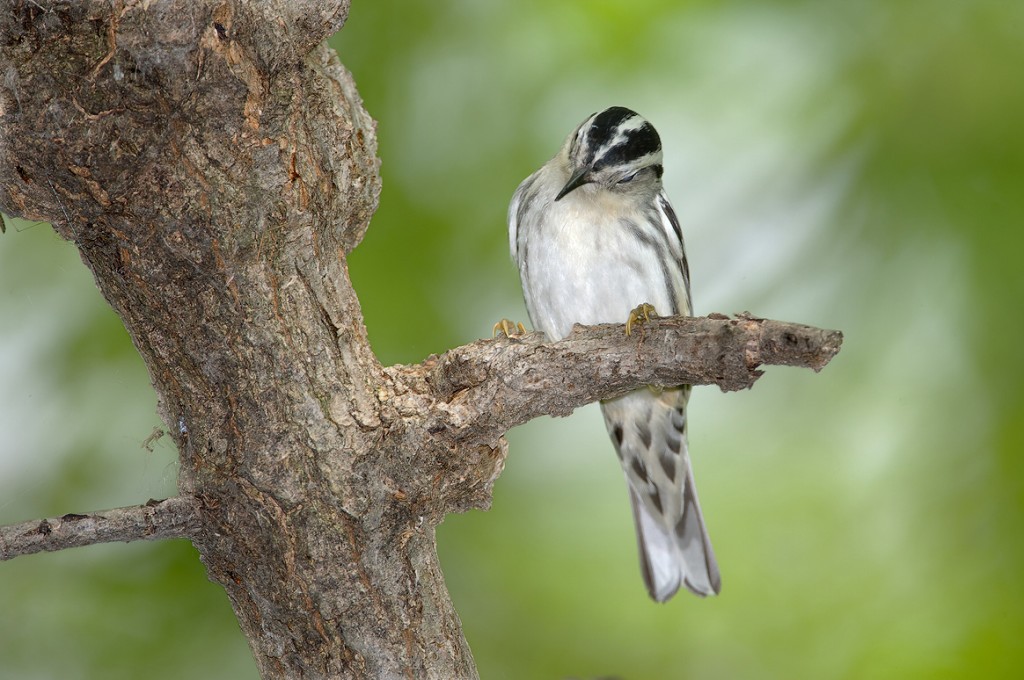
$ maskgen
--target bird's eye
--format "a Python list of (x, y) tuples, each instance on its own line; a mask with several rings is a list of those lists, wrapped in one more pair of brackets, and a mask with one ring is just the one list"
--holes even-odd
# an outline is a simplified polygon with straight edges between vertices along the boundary
[(617, 184), (626, 184), (632, 181), (636, 176), (638, 172), (633, 172), (624, 176), (618, 180)]

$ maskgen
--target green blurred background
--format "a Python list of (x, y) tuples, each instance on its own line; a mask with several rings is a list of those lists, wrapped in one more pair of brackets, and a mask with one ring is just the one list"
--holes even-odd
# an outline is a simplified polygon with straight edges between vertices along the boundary
[[(332, 40), (377, 121), (384, 184), (380, 210), (350, 264), (374, 346), (384, 363), (409, 362), (488, 334), (498, 317), (525, 319), (516, 273), (508, 257), (504, 209), (518, 182), (555, 152), (567, 131), (595, 110), (617, 103), (637, 109), (660, 129), (666, 150), (666, 185), (685, 226), (697, 313), (741, 311), (844, 330), (846, 347), (822, 374), (773, 367), (750, 392), (724, 395), (714, 388), (697, 388), (691, 403), (691, 453), (724, 584), (721, 597), (703, 601), (684, 594), (662, 607), (648, 601), (639, 575), (625, 487), (595, 406), (566, 419), (535, 421), (510, 433), (510, 455), (490, 512), (451, 517), (439, 528), (440, 554), (483, 679), (619, 676), (627, 680), (670, 678), (1010, 678), (1024, 666), (1024, 488), (1021, 336), (1024, 286), (1024, 2), (989, 0), (725, 2), (675, 1), (508, 2), (355, 0), (347, 27)], [(176, 454), (166, 437), (147, 452), (142, 443), (159, 423), (147, 375), (119, 321), (105, 306), (73, 248), (44, 225), (9, 220), (0, 241), (0, 523), (142, 502), (175, 493)], [(0, 678), (256, 678), (255, 668), (221, 588), (209, 583), (191, 545), (181, 542), (93, 547), (0, 563)]]

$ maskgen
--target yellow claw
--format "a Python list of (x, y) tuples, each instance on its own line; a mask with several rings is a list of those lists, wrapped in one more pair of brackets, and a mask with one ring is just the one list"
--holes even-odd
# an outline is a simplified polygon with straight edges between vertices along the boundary
[(630, 312), (626, 322), (626, 335), (630, 337), (634, 325), (639, 325), (646, 321), (648, 321), (652, 318), (657, 318), (657, 314), (654, 306), (648, 303), (643, 303), (635, 308)]
[(503, 318), (494, 324), (492, 331), (492, 337), (496, 337), (499, 330), (507, 337), (511, 338), (511, 337), (519, 335), (524, 335), (526, 332), (524, 325), (520, 322), (514, 322), (505, 318)]

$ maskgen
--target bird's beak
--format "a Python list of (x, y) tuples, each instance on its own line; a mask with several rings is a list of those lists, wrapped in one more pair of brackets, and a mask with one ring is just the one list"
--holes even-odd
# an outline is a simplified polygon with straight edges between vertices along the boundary
[(591, 182), (590, 173), (591, 169), (588, 165), (574, 172), (570, 178), (557, 195), (554, 200), (557, 201), (584, 184)]

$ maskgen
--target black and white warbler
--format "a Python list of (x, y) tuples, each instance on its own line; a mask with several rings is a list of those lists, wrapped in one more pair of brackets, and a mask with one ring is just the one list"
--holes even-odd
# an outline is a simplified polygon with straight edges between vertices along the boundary
[[(566, 337), (575, 323), (594, 324), (627, 321), (627, 329), (654, 310), (673, 315), (692, 315), (688, 266), (679, 221), (662, 187), (663, 161), (659, 135), (648, 121), (629, 109), (614, 106), (590, 116), (568, 136), (558, 154), (518, 186), (508, 212), (510, 252), (519, 269), (526, 305), (532, 324), (554, 341)], [(650, 596), (659, 603), (670, 599), (682, 585), (702, 597), (720, 592), (720, 576), (698, 501), (687, 449), (686, 407), (691, 386), (685, 385), (672, 388), (645, 388), (601, 403), (604, 420), (626, 475), (638, 539), (643, 577)]]

